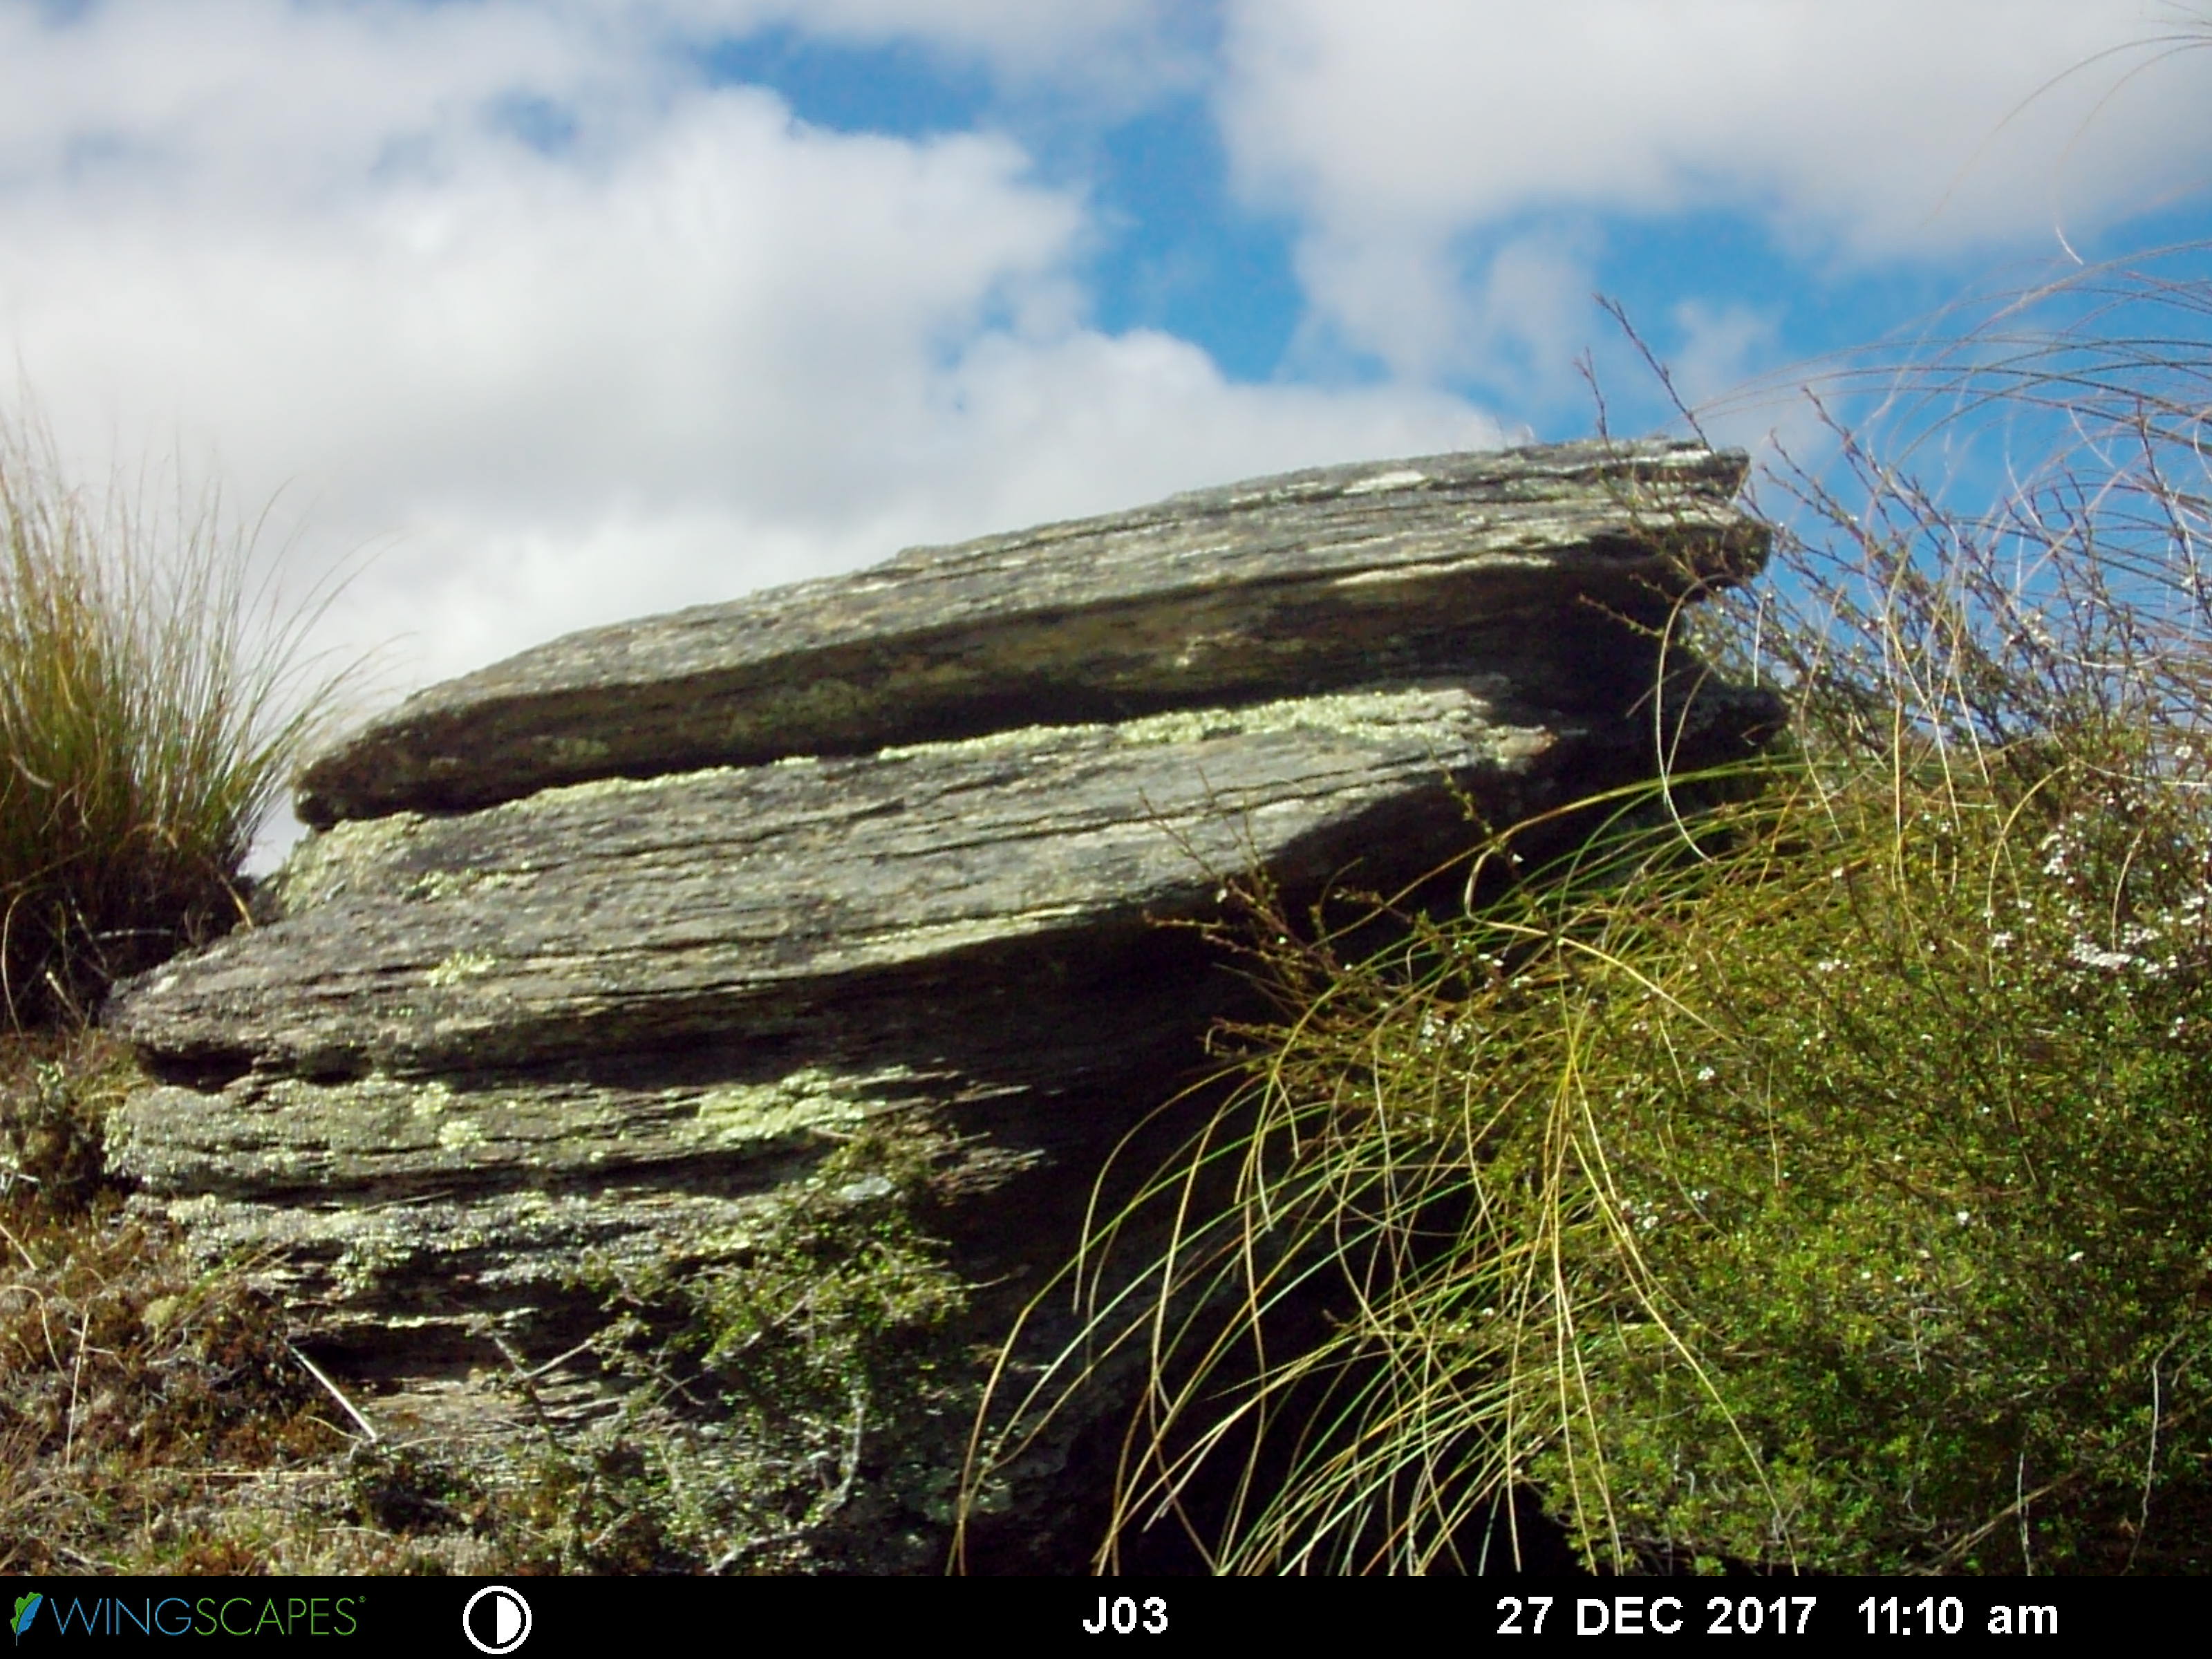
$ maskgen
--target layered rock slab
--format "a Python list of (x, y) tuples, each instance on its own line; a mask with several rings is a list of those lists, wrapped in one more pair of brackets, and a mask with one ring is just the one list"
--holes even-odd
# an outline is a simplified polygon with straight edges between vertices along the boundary
[[(1068, 1250), (1094, 1176), (1120, 1137), (1199, 1066), (1201, 1036), (1237, 990), (1193, 930), (1244, 877), (1304, 896), (1345, 880), (1387, 892), (1463, 849), (1470, 807), (1504, 821), (1656, 769), (1735, 753), (1772, 714), (1761, 700), (1707, 686), (1678, 653), (1666, 688), (1650, 621), (1676, 599), (1755, 565), (1765, 532), (1728, 504), (1742, 459), (1654, 446), (1428, 459), (1262, 480), (1082, 525), (901, 556), (876, 571), (563, 641), (418, 698), (318, 762), (308, 787), (325, 820), (262, 896), (260, 925), (124, 987), (106, 1013), (158, 1078), (113, 1122), (115, 1161), (210, 1255), (251, 1255), (290, 1300), (306, 1340), (422, 1400), (444, 1389), (481, 1425), (506, 1383), (468, 1382), (489, 1361), (511, 1381), (556, 1356), (592, 1406), (623, 1391), (587, 1354), (608, 1285), (730, 1273), (894, 1206), (917, 1201), (972, 1298), (967, 1335), (987, 1341)], [(967, 1425), (947, 1410), (894, 1461), (956, 1463)], [(854, 1147), (896, 1141), (927, 1192), (854, 1164)], [(871, 1513), (923, 1538), (916, 1499), (884, 1474)], [(1011, 1533), (1050, 1536), (1034, 1504)]]
[(1504, 672), (1557, 708), (1590, 708), (1617, 700), (1625, 683), (1607, 658), (1593, 604), (1650, 621), (1696, 581), (1740, 579), (1764, 559), (1768, 532), (1734, 507), (1746, 459), (1690, 444), (1588, 444), (1316, 469), (1176, 496), (1145, 508), (901, 554), (870, 569), (665, 616), (577, 633), (416, 696), (307, 768), (296, 810), (313, 825), (398, 810), (477, 807), (562, 783), (956, 738), (1006, 726), (1118, 719), (1170, 706), (1271, 697), (1392, 677)]
[[(1561, 764), (1591, 761), (1594, 734), (1462, 684), (1393, 688), (795, 762), (568, 787), (469, 815), (398, 815), (339, 826), (302, 849), (275, 886), (270, 921), (125, 990), (107, 1017), (171, 1083), (135, 1097), (115, 1124), (115, 1160), (152, 1194), (198, 1200), (191, 1224), (230, 1243), (313, 1247), (293, 1285), (332, 1330), (368, 1330), (437, 1286), (454, 1329), (486, 1310), (528, 1322), (515, 1285), (556, 1286), (581, 1248), (677, 1231), (692, 1251), (719, 1228), (741, 1246), (757, 1194), (791, 1172), (794, 1153), (881, 1114), (934, 1107), (994, 1123), (990, 1147), (966, 1154), (971, 1176), (1020, 1168), (1118, 1127), (1126, 1106), (1099, 1121), (1053, 1122), (1127, 1092), (1202, 1019), (1204, 964), (1157, 926), (1212, 914), (1226, 885), (1257, 870), (1299, 890), (1339, 877), (1388, 887), (1449, 858), (1467, 833), (1467, 799), (1508, 810), (1543, 796)], [(495, 1239), (500, 1293), (475, 1298)]]
[[(659, 1045), (776, 1019), (917, 965), (938, 975), (1021, 940), (1058, 936), (1063, 947), (1200, 909), (1227, 878), (1257, 866), (1301, 885), (1340, 866), (1407, 874), (1464, 823), (1449, 790), (1468, 788), (1493, 802), (1522, 794), (1534, 763), (1589, 731), (1526, 708), (1500, 713), (1498, 688), (1441, 685), (1366, 691), (892, 749), (860, 759), (817, 759), (552, 788), (502, 806), (458, 816), (400, 815), (344, 825), (310, 843), (282, 877), (276, 918), (132, 988), (116, 1001), (110, 1023), (170, 1072), (275, 1071), (297, 1076), (467, 1070)], [(1412, 810), (1425, 821), (1376, 848), (1364, 826)]]

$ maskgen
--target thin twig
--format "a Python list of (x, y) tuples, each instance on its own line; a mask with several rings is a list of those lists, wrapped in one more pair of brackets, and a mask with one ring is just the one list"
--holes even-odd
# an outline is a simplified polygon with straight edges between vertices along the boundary
[(297, 1346), (288, 1340), (285, 1346), (307, 1370), (337, 1401), (347, 1413), (360, 1427), (369, 1442), (374, 1444), (380, 1442), (380, 1436), (368, 1419), (339, 1389), (333, 1380), (302, 1352)]
[(2130, 1545), (2124, 1571), (2132, 1571), (2137, 1553), (2149, 1526), (2149, 1510), (2154, 1485), (2162, 1404), (2159, 1364), (2163, 1357), (2164, 1349), (2153, 1361), (2151, 1367), (2153, 1411), (2149, 1433), (2149, 1441), (2136, 1534)]
[(0, 1223), (0, 1237), (4, 1237), (23, 1259), (27, 1266), (33, 1272), (39, 1271), (40, 1264), (14, 1232), (6, 1227), (5, 1223)]
[(526, 1370), (521, 1368), (522, 1358), (501, 1338), (495, 1337), (493, 1340), (516, 1370), (513, 1380), (520, 1382), (534, 1381), (592, 1348), (595, 1340), (589, 1338), (538, 1365)]
[(65, 1472), (72, 1468), (74, 1433), (78, 1414), (78, 1399), (82, 1363), (88, 1338), (89, 1312), (88, 1307), (81, 1322), (79, 1338), (72, 1368), (70, 1398), (65, 1423), (65, 1439), (63, 1464)]

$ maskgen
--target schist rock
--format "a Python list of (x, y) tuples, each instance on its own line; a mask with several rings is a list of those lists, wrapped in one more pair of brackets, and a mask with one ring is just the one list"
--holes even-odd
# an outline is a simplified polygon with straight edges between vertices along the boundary
[[(1245, 994), (1202, 928), (1254, 881), (1301, 902), (1337, 888), (1395, 893), (1472, 844), (1469, 808), (1502, 823), (1656, 769), (1744, 752), (1774, 721), (1766, 699), (1715, 683), (1659, 634), (1680, 603), (1759, 568), (1767, 532), (1733, 505), (1746, 461), (1690, 445), (1583, 445), (1333, 467), (1192, 494), (1131, 512), (901, 555), (870, 570), (571, 636), (411, 697), (305, 769), (299, 811), (319, 827), (259, 896), (258, 924), (125, 984), (106, 1012), (154, 1077), (111, 1126), (113, 1160), (210, 1256), (247, 1255), (290, 1304), (300, 1337), (390, 1419), (418, 1419), (486, 1458), (556, 1422), (579, 1436), (637, 1419), (638, 1378), (606, 1333), (654, 1292), (696, 1313), (803, 1264), (845, 1275), (821, 1241), (891, 1237), (942, 1278), (924, 1391), (901, 1393), (842, 1347), (827, 1407), (715, 1419), (747, 1362), (703, 1340), (678, 1346), (725, 1366), (654, 1405), (728, 1480), (849, 1444), (834, 1505), (800, 1504), (767, 1560), (827, 1569), (937, 1571), (989, 1343), (1070, 1253), (1096, 1178), (1118, 1141), (1200, 1071), (1206, 1030)], [(1079, 1443), (1118, 1406), (1108, 1376), (1087, 1410), (992, 1489), (980, 1547), (1014, 1567), (1080, 1566), (1088, 1492)]]
[(1744, 476), (1744, 458), (1687, 445), (1574, 445), (1315, 470), (1176, 496), (1149, 507), (939, 548), (915, 548), (863, 572), (568, 636), (417, 695), (305, 769), (297, 811), (312, 825), (390, 811), (479, 807), (558, 784), (949, 739), (1010, 727), (1115, 720), (1174, 707), (1256, 701), (1428, 673), (1509, 673), (1528, 696), (1560, 708), (1605, 708), (1640, 681), (1641, 653), (1622, 655), (1597, 606), (1651, 622), (1684, 590), (1686, 572), (1723, 581), (1759, 564), (1766, 537), (1730, 505)]

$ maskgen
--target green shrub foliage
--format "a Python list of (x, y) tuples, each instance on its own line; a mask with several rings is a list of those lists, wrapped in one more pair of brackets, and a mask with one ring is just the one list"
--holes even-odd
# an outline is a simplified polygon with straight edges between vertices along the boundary
[[(1341, 908), (1293, 917), (1260, 892), (1242, 945), (1282, 1015), (1231, 1038), (1228, 1102), (1070, 1269), (1093, 1312), (1086, 1338), (1013, 1413), (1005, 1448), (1117, 1350), (1142, 1352), (1152, 1378), (1121, 1462), (1109, 1563), (1146, 1526), (1179, 1520), (1222, 1571), (1475, 1570), (1525, 1558), (1536, 1507), (1589, 1565), (1839, 1571), (2203, 1569), (2212, 1501), (2212, 610), (2200, 562), (2207, 502), (2200, 287), (2095, 273), (2078, 285), (2100, 332), (1971, 341), (1910, 383), (1960, 408), (2055, 416), (2075, 446), (1966, 520), (1877, 460), (1867, 434), (1830, 425), (1832, 465), (1773, 468), (1768, 513), (1785, 523), (1769, 580), (1685, 614), (1681, 649), (1785, 696), (1790, 730), (1765, 755), (1696, 778), (1679, 775), (1491, 835), (1449, 880), (1343, 921)], [(1114, 1247), (1164, 1211), (1174, 1246), (1133, 1276)], [(2143, 338), (2117, 331), (2123, 301), (2175, 313)]]

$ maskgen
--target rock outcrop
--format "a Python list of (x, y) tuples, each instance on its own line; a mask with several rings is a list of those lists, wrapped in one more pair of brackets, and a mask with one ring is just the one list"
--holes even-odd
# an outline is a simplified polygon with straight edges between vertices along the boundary
[[(290, 1301), (307, 1343), (394, 1422), (412, 1415), (490, 1447), (507, 1426), (707, 1406), (784, 1344), (786, 1413), (691, 1412), (696, 1435), (723, 1434), (755, 1564), (936, 1568), (987, 1344), (1068, 1252), (1091, 1182), (1115, 1141), (1194, 1073), (1206, 1028), (1239, 994), (1194, 930), (1247, 876), (1310, 896), (1336, 882), (1387, 890), (1430, 871), (1468, 842), (1467, 803), (1500, 821), (1653, 769), (1660, 741), (1686, 757), (1738, 751), (1769, 716), (1759, 699), (1662, 672), (1656, 630), (1680, 599), (1758, 568), (1765, 532), (1732, 506), (1744, 459), (1681, 445), (1578, 446), (1323, 469), (1175, 498), (1139, 511), (902, 555), (870, 570), (567, 638), (419, 695), (311, 764), (300, 813), (319, 828), (263, 893), (258, 924), (124, 987), (107, 1014), (156, 1078), (113, 1125), (114, 1160), (210, 1254), (250, 1253)], [(1071, 1540), (1066, 1440), (996, 1489), (1011, 1562), (1051, 1565)], [(859, 1319), (878, 1346), (821, 1342), (822, 1303), (774, 1289), (811, 1273), (891, 1311)]]

